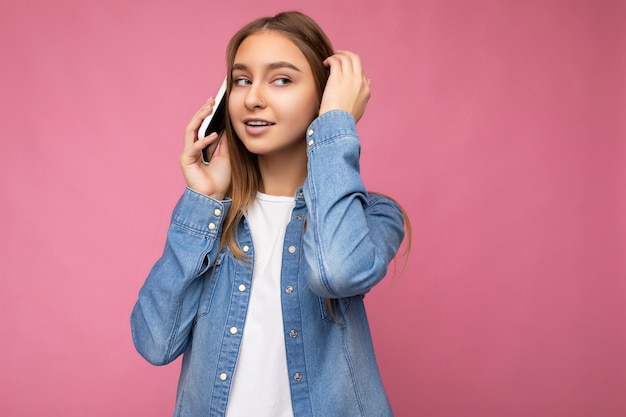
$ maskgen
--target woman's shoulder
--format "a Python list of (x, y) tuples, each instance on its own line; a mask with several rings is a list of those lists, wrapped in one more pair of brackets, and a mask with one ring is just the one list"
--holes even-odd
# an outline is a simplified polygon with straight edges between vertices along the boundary
[(400, 205), (392, 198), (384, 194), (376, 192), (368, 192), (366, 203), (366, 209), (376, 207), (381, 208), (385, 207), (391, 210), (397, 211), (401, 211)]

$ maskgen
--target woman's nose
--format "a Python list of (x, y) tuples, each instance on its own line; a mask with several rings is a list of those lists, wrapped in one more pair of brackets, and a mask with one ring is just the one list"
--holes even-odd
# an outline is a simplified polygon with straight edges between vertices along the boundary
[(265, 107), (264, 92), (262, 86), (256, 84), (252, 84), (248, 90), (245, 100), (245, 104), (247, 108), (252, 109), (257, 108), (261, 108)]

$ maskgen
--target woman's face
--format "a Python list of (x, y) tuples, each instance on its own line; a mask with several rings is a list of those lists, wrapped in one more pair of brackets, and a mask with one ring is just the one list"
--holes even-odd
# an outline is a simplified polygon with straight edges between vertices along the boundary
[(319, 98), (316, 91), (315, 81), (308, 61), (296, 45), (284, 35), (276, 32), (264, 31), (249, 36), (240, 45), (235, 56), (232, 71), (233, 84), (229, 96), (228, 107), (233, 128), (240, 139), (249, 151), (260, 156), (265, 155), (276, 155), (289, 156), (293, 153), (305, 153), (306, 144), (304, 136), (307, 127), (317, 115), (319, 110)]

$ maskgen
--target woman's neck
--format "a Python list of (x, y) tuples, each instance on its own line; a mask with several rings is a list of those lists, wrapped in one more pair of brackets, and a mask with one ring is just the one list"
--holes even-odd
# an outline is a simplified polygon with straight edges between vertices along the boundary
[(268, 195), (283, 196), (294, 196), (297, 189), (302, 186), (307, 176), (307, 156), (305, 152), (295, 157), (292, 153), (289, 157), (282, 157), (279, 155), (270, 155), (258, 156), (258, 163), (261, 176), (260, 191)]

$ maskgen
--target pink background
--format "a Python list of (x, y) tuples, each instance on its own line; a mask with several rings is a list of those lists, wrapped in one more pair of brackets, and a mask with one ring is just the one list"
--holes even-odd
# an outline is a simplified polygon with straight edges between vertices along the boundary
[(236, 29), (253, 18), (295, 7), (312, 15), (326, 30), (337, 48), (358, 51), (373, 82), (373, 97), (359, 128), (363, 145), (362, 172), (368, 188), (395, 196), (410, 214), (414, 229), (414, 245), (405, 275), (385, 281), (368, 296), (371, 324), (384, 380), (397, 416), (461, 417), (466, 416), (626, 416), (626, 7), (624, 1), (533, 0), (529, 1), (389, 0), (378, 2), (320, 0), (299, 4), (292, 1), (160, 1), (3, 0), (0, 6), (0, 160), (2, 201), (0, 231), (0, 416), (171, 416), (179, 364), (156, 369), (136, 355), (130, 338), (129, 315), (138, 290), (153, 262), (161, 253), (170, 213), (184, 185), (177, 163), (184, 127), (194, 110), (217, 89), (223, 76), (225, 44)]

